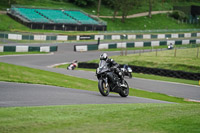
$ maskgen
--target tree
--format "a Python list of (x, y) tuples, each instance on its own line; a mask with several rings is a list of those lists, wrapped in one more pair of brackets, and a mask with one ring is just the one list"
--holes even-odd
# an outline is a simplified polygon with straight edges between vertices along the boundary
[(133, 8), (134, 4), (135, 1), (133, 0), (121, 0), (120, 4), (121, 2), (121, 4), (120, 8), (122, 13), (122, 20), (121, 20), (124, 24), (126, 17), (127, 19), (127, 16), (131, 9)]
[(8, 5), (11, 6), (12, 4), (16, 4), (16, 0), (8, 0)]
[(94, 2), (95, 4), (96, 0), (68, 0), (71, 2), (79, 6), (85, 6), (94, 5)]
[(97, 15), (99, 17), (100, 12), (101, 0), (99, 0), (98, 4)]
[(120, 10), (121, 2), (120, 4), (121, 0), (102, 0), (102, 3), (107, 6), (111, 8), (112, 10), (113, 8), (113, 21), (114, 21), (117, 14), (117, 12), (121, 11)]
[(133, 7), (136, 2), (136, 1), (140, 1), (138, 0), (103, 0), (103, 4), (107, 5), (108, 6), (114, 10), (113, 17), (113, 21), (114, 21), (117, 14), (117, 12), (121, 11), (122, 15), (122, 20), (120, 21), (125, 22), (125, 18), (126, 19), (128, 14)]
[(152, 13), (151, 15), (152, 9), (152, 0), (149, 0), (149, 15), (148, 13), (149, 18), (152, 18)]
[(116, 18), (117, 13), (120, 9), (121, 3), (120, 5), (121, 0), (113, 0), (113, 11), (114, 9), (113, 16), (113, 21), (115, 21), (115, 16)]

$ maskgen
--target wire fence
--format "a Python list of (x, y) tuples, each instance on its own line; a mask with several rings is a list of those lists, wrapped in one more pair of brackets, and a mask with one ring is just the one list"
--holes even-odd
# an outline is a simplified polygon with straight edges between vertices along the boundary
[(131, 50), (129, 51), (126, 49), (121, 49), (120, 55), (123, 56), (127, 56), (129, 54), (135, 54), (139, 56), (154, 57), (167, 57), (184, 58), (200, 58), (200, 44), (189, 44), (187, 45), (174, 45), (172, 49), (171, 47), (169, 50), (168, 46), (153, 47), (146, 49), (148, 48), (143, 47), (139, 49), (135, 50)]
[(99, 31), (99, 33), (111, 34), (112, 33), (116, 34), (116, 33), (118, 34), (123, 33), (127, 33), (125, 34), (130, 33), (176, 33), (189, 32), (193, 32), (200, 31), (200, 29), (156, 29), (158, 30), (154, 29), (156, 30), (127, 30), (113, 31)]

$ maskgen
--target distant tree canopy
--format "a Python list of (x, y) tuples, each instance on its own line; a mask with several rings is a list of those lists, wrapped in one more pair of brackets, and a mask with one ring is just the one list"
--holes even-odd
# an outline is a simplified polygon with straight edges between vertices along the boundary
[(117, 12), (121, 12), (122, 14), (122, 22), (125, 22), (125, 20), (128, 14), (132, 9), (134, 6), (139, 5), (141, 0), (102, 0), (103, 4), (108, 6), (114, 10), (113, 19), (114, 21), (116, 14), (117, 16)]
[(87, 6), (94, 5), (94, 3), (98, 0), (68, 0), (71, 2), (79, 6)]

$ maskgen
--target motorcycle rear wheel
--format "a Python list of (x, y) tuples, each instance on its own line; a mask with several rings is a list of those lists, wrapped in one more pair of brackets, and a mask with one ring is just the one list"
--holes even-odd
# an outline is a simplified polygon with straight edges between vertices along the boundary
[(109, 86), (107, 88), (106, 85), (105, 81), (101, 80), (99, 80), (98, 83), (98, 87), (101, 94), (102, 95), (104, 96), (108, 96), (110, 91)]
[(122, 87), (122, 88), (119, 94), (121, 97), (127, 97), (129, 94), (129, 87), (127, 82), (125, 81), (124, 81), (126, 86), (128, 87)]

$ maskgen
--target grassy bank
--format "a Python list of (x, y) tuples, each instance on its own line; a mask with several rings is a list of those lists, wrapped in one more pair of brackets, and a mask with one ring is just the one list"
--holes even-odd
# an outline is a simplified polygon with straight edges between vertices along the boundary
[[(132, 73), (133, 77), (137, 78), (148, 79), (155, 80), (166, 81), (170, 82), (181, 83), (195, 85), (199, 85), (199, 81), (190, 80), (182, 79), (168, 77), (153, 75), (148, 74), (136, 73)], [(76, 70), (91, 71), (96, 72), (96, 69), (92, 69), (80, 68), (76, 68)], [(68, 65), (69, 64), (66, 64), (62, 65), (56, 66), (56, 68), (64, 68), (66, 69)]]
[[(177, 49), (171, 50), (155, 52), (145, 53), (132, 54), (125, 56), (114, 56), (110, 57), (120, 64), (126, 64), (131, 65), (148, 67), (153, 68), (158, 68), (174, 70), (179, 70), (187, 72), (200, 73), (200, 58), (197, 58), (197, 54), (198, 48), (188, 48), (186, 49)], [(88, 62), (98, 63), (100, 61), (98, 60), (93, 60)]]
[[(191, 24), (179, 24), (177, 21), (170, 18), (165, 14), (160, 14), (156, 15), (153, 15), (152, 19), (151, 19), (147, 17), (143, 17), (127, 19), (125, 23), (122, 23), (120, 19), (116, 19), (113, 23), (112, 19), (102, 19), (105, 20), (107, 23), (107, 30), (109, 31), (128, 30), (150, 30), (169, 29), (195, 29), (200, 28), (200, 26), (199, 25)], [(66, 32), (62, 31), (46, 30), (33, 30), (19, 23), (12, 19), (8, 16), (4, 14), (0, 14), (0, 31), (26, 32), (43, 33), (48, 33), (50, 34), (54, 33), (61, 34), (83, 34), (83, 32)], [(96, 34), (99, 32), (94, 32), (88, 31), (90, 32), (84, 32), (84, 34)]]
[[(79, 89), (93, 91), (98, 91), (98, 85), (96, 81), (87, 80), (87, 79), (78, 78), (61, 74), (35, 69), (30, 68), (26, 67), (18, 66), (5, 63), (0, 63), (0, 81), (15, 82), (23, 83), (40, 84), (56, 86)], [(151, 92), (134, 89), (130, 89), (130, 96), (136, 96), (143, 97), (160, 100), (173, 102), (182, 103), (192, 103), (190, 102), (185, 102), (183, 98), (179, 98), (165, 95), (166, 94), (162, 94)]]
[(179, 132), (184, 133), (198, 133), (200, 130), (199, 124), (200, 124), (200, 105), (176, 104), (112, 104), (110, 105), (80, 105), (58, 106), (34, 107), (20, 107), (0, 108), (0, 132), (3, 133), (40, 133), (55, 132), (59, 133), (68, 132), (74, 133), (80, 132), (84, 133), (89, 132), (95, 133), (110, 132), (116, 132), (120, 133), (129, 132), (145, 133), (143, 132), (154, 133), (164, 133), (166, 132), (175, 133)]
[(199, 25), (187, 24), (183, 23), (179, 23), (175, 20), (169, 17), (165, 14), (160, 14), (156, 15), (153, 15), (151, 19), (147, 17), (142, 17), (127, 19), (125, 23), (123, 23), (122, 24), (121, 19), (116, 19), (113, 23), (112, 19), (102, 19), (107, 22), (107, 30), (109, 31), (126, 30), (145, 30), (162, 29), (187, 29), (200, 28), (200, 26)]

